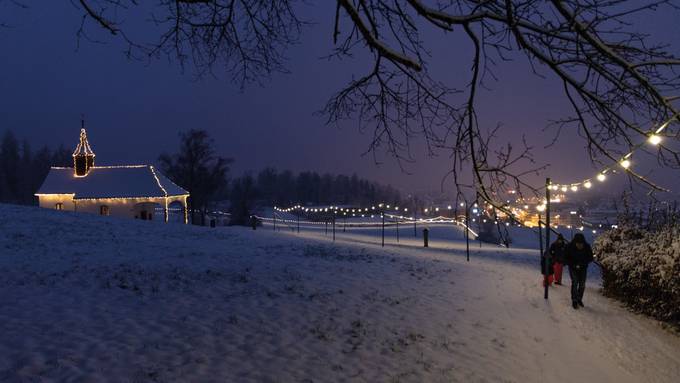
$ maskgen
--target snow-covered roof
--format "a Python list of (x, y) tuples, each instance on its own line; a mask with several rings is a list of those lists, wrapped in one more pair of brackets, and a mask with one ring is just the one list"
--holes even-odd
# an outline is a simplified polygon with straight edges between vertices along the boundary
[(119, 198), (133, 198), (174, 196), (189, 195), (187, 191), (172, 182), (152, 166), (146, 165), (135, 165), (131, 166), (108, 166), (92, 167), (86, 177), (76, 177), (73, 168), (52, 167), (45, 180), (36, 195), (59, 194), (74, 194), (74, 199)]

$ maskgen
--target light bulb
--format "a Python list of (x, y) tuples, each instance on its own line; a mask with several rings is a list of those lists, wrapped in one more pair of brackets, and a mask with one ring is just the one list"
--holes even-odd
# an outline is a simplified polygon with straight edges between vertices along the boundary
[(656, 146), (657, 145), (661, 142), (662, 139), (661, 136), (654, 134), (652, 134), (649, 138), (648, 140), (651, 144)]
[(606, 178), (606, 175), (602, 173), (601, 173), (597, 175), (597, 180), (601, 182), (604, 182)]
[(590, 189), (592, 187), (592, 183), (590, 181), (586, 181), (584, 184), (584, 186), (586, 189)]
[(627, 159), (625, 159), (621, 161), (620, 164), (624, 169), (628, 169), (631, 165), (631, 162)]
[(561, 189), (562, 192), (566, 192), (568, 190), (567, 186), (562, 186)]
[(572, 192), (576, 192), (578, 191), (578, 187), (576, 185), (572, 185), (574, 186), (571, 186), (571, 190)]

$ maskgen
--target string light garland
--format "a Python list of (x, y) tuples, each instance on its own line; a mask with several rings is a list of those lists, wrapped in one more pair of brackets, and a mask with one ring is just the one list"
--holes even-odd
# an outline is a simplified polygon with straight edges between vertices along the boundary
[(659, 146), (663, 140), (661, 133), (679, 116), (675, 115), (667, 120), (654, 130), (650, 130), (647, 134), (647, 139), (632, 148), (628, 153), (623, 156), (614, 164), (606, 167), (602, 169), (593, 177), (585, 179), (579, 182), (565, 184), (563, 183), (554, 183), (547, 186), (550, 190), (566, 192), (570, 190), (572, 192), (578, 192), (580, 187), (590, 190), (593, 186), (592, 180), (595, 179), (600, 182), (606, 181), (608, 173), (616, 173), (617, 166), (623, 169), (623, 171), (629, 171), (633, 165), (632, 158), (635, 151), (644, 147), (645, 143), (654, 146)]

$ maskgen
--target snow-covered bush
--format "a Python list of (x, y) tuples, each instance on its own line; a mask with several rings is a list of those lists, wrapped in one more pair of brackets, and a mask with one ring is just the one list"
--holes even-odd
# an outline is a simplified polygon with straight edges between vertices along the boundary
[(603, 289), (605, 294), (620, 300), (636, 310), (670, 323), (676, 327), (680, 327), (680, 225), (676, 224), (659, 227), (654, 230), (647, 230), (629, 222), (600, 235), (595, 241), (594, 248), (596, 259), (602, 266)]

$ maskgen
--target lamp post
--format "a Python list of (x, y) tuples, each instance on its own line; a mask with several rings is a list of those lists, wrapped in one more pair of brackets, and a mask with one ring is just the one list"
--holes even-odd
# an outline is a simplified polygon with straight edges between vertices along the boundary
[(466, 200), (465, 203), (465, 224), (464, 231), (465, 229), (466, 249), (466, 253), (467, 261), (469, 262), (470, 257), (469, 242), (469, 213), (468, 204)]
[[(546, 223), (545, 246), (546, 250), (545, 275), (548, 276), (549, 274), (549, 264), (550, 256), (549, 252), (550, 240), (550, 233), (551, 229), (550, 224), (550, 195), (551, 181), (549, 177), (546, 180), (546, 184), (545, 188), (546, 190), (546, 209), (545, 213), (546, 219)], [(548, 284), (546, 280), (544, 291), (544, 299), (548, 299), (549, 291)]]

